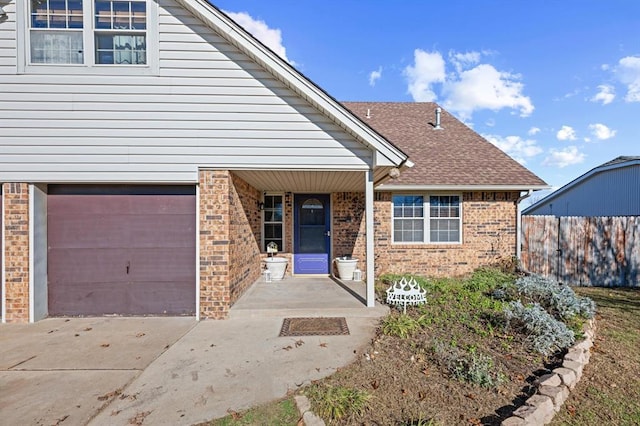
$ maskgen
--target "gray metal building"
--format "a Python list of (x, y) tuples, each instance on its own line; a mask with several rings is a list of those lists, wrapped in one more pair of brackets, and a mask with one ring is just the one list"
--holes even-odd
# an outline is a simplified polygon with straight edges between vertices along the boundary
[(528, 215), (583, 216), (640, 216), (640, 156), (622, 156), (594, 168), (556, 191), (525, 209), (521, 214)]

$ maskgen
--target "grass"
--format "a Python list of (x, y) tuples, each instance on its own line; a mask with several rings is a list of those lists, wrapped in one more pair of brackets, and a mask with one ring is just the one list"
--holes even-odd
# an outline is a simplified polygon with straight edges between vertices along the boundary
[(301, 416), (298, 411), (293, 396), (289, 398), (254, 408), (240, 413), (234, 412), (223, 418), (204, 423), (198, 426), (296, 426)]
[(575, 292), (593, 299), (598, 307), (596, 339), (590, 363), (585, 369), (583, 376), (560, 412), (554, 420), (553, 425), (599, 426), (605, 424), (625, 425), (640, 425), (640, 289), (580, 288)]

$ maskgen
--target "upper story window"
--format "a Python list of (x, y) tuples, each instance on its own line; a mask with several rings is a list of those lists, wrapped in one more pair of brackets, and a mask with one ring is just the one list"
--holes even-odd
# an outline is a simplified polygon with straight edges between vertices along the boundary
[(146, 30), (147, 26), (145, 1), (95, 0), (95, 47), (96, 54), (95, 59), (97, 64), (146, 64)]
[(407, 243), (460, 243), (462, 239), (462, 220), (460, 200), (460, 195), (393, 195), (393, 241)]
[(149, 13), (147, 0), (30, 0), (29, 5), (28, 64), (110, 65), (148, 65), (148, 43)]
[(31, 0), (30, 38), (31, 44), (31, 63), (82, 64), (84, 60), (83, 33), (83, 5), (82, 0)]

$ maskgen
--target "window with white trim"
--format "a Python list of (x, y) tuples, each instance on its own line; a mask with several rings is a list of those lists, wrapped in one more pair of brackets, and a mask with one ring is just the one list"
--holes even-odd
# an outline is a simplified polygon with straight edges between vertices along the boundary
[(284, 228), (283, 223), (284, 219), (283, 204), (283, 195), (264, 195), (263, 220), (263, 250), (266, 251), (266, 248), (269, 243), (273, 242), (277, 245), (278, 251), (284, 251)]
[(424, 195), (409, 194), (405, 195), (393, 195), (392, 199), (393, 203), (392, 221), (393, 229), (393, 241), (397, 243), (460, 243), (462, 239), (462, 219), (460, 199), (460, 195)]
[(106, 65), (147, 65), (147, 44), (148, 10), (147, 0), (29, 0), (29, 37), (28, 60), (29, 64)]

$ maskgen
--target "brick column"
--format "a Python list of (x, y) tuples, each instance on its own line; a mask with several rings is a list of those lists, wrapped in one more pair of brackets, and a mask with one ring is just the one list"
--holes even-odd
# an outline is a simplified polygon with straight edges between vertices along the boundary
[(199, 172), (200, 200), (200, 215), (199, 219), (200, 229), (200, 303), (199, 310), (202, 318), (224, 319), (228, 315), (230, 303), (230, 213), (229, 201), (231, 179), (229, 171), (216, 171), (204, 170)]
[(29, 321), (29, 198), (28, 183), (4, 183), (3, 187), (4, 201), (4, 217), (2, 223), (4, 227), (5, 243), (4, 259), (5, 267), (5, 296), (6, 303), (5, 322), (25, 323)]

